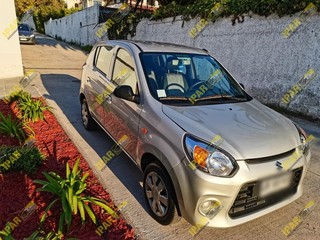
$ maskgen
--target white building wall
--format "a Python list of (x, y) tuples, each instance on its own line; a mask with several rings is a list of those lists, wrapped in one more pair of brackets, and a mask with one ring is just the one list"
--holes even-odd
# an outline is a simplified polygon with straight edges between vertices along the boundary
[[(4, 78), (8, 78), (23, 77), (23, 70), (22, 63), (20, 46), (19, 41), (17, 27), (14, 23), (16, 19), (14, 1), (10, 0), (2, 0), (1, 4), (0, 13), (0, 70), (0, 79)], [(13, 33), (11, 37), (7, 38), (5, 32), (7, 28), (11, 32), (9, 33)], [(10, 29), (10, 25), (13, 27)]]
[(278, 104), (285, 93), (311, 68), (315, 70), (319, 75), (312, 81), (309, 86), (290, 103), (289, 110), (301, 112), (320, 119), (320, 17), (318, 12), (295, 30), (289, 39), (285, 39), (281, 35), (282, 30), (297, 16), (279, 18), (276, 16), (265, 17), (253, 16), (252, 18), (246, 17), (244, 23), (238, 23), (232, 27), (231, 18), (219, 19), (213, 24), (209, 23), (200, 35), (193, 39), (188, 35), (189, 30), (195, 26), (199, 19), (184, 22), (184, 26), (182, 28), (182, 20), (172, 21), (172, 17), (161, 21), (149, 21), (145, 20), (139, 23), (134, 39), (139, 40), (146, 40), (175, 43), (207, 49), (214, 56), (229, 70), (237, 80), (245, 85), (246, 89), (252, 96), (265, 103), (274, 104)]
[(45, 33), (50, 36), (55, 37), (61, 37), (65, 41), (69, 42), (73, 42), (83, 46), (86, 45), (92, 45), (97, 41), (95, 34), (98, 28), (96, 25), (98, 21), (99, 5), (95, 5), (75, 13), (59, 19), (51, 20), (45, 23)]

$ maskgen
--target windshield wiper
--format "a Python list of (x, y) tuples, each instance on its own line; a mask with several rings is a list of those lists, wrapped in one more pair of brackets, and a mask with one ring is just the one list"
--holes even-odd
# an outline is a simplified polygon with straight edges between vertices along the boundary
[(166, 97), (161, 97), (160, 100), (171, 100), (186, 101), (190, 101), (189, 98), (182, 96), (170, 96)]
[(198, 98), (196, 102), (208, 100), (219, 100), (217, 101), (226, 100), (232, 100), (240, 102), (247, 101), (248, 99), (244, 96), (239, 97), (235, 96), (227, 95), (214, 95), (216, 96), (211, 96), (203, 97), (199, 99)]

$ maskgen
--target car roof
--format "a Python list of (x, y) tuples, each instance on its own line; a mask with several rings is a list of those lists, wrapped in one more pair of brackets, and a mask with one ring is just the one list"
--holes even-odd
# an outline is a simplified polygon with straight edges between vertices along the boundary
[(168, 52), (173, 53), (171, 52), (183, 53), (204, 54), (208, 54), (207, 50), (192, 47), (169, 43), (150, 41), (142, 41), (122, 40), (106, 40), (108, 41), (103, 41), (98, 44), (110, 44), (114, 45), (121, 44), (129, 45), (138, 47), (142, 52)]

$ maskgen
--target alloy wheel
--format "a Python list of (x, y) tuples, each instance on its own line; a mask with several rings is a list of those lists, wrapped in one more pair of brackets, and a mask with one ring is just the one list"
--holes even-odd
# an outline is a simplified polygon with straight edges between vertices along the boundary
[(168, 197), (169, 199), (167, 187), (164, 182), (160, 176), (155, 172), (150, 172), (147, 176), (145, 180), (145, 190), (147, 199), (150, 206), (152, 210), (157, 216), (161, 217), (165, 216), (168, 210)]
[(89, 114), (86, 102), (83, 102), (82, 105), (82, 120), (84, 125), (87, 126), (88, 124), (89, 118)]

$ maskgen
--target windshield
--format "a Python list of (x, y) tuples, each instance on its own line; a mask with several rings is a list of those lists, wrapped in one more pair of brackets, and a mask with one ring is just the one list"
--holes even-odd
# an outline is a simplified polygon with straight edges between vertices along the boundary
[(171, 53), (141, 53), (141, 59), (142, 63), (150, 91), (153, 96), (158, 100), (167, 104), (181, 102), (189, 104), (210, 104), (214, 103), (247, 101), (252, 99), (249, 95), (245, 93), (239, 85), (224, 69), (215, 59), (208, 55)]
[(29, 27), (26, 25), (22, 24), (18, 26), (18, 30), (25, 31), (30, 31)]

